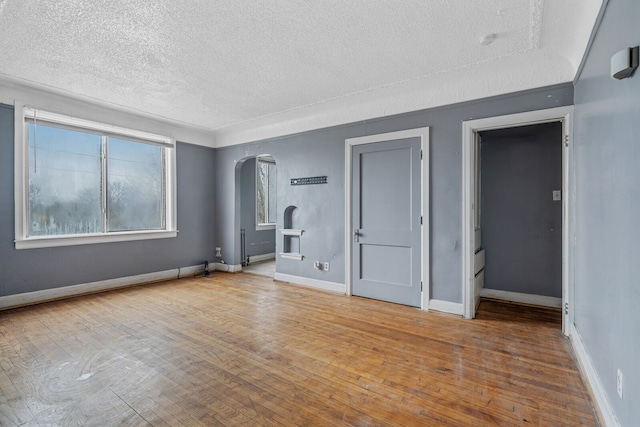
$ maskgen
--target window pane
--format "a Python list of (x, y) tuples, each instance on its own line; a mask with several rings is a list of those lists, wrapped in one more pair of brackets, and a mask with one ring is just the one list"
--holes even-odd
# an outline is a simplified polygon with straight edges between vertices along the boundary
[(267, 205), (267, 190), (268, 168), (268, 164), (260, 161), (257, 161), (257, 181), (256, 185), (257, 201), (256, 200), (257, 206), (257, 224), (263, 224), (267, 223), (266, 211)]
[(28, 127), (29, 149), (29, 235), (35, 236), (81, 234), (102, 232), (101, 207), (101, 137), (97, 135), (29, 123)]
[(108, 231), (121, 231), (163, 229), (164, 205), (162, 147), (114, 138), (109, 138), (108, 147), (108, 170), (107, 174), (108, 190)]
[(269, 163), (268, 166), (269, 195), (268, 202), (268, 223), (276, 223), (276, 174), (276, 165), (272, 163)]

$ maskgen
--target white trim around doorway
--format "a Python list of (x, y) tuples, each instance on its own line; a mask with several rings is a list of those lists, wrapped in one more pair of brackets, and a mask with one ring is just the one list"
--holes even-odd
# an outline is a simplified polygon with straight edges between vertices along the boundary
[(561, 122), (563, 126), (562, 173), (563, 178), (562, 189), (562, 222), (563, 226), (562, 245), (562, 305), (565, 309), (563, 317), (563, 334), (568, 335), (570, 331), (570, 326), (573, 322), (573, 289), (571, 285), (573, 281), (571, 270), (573, 253), (570, 238), (573, 234), (573, 220), (570, 214), (573, 210), (574, 193), (573, 186), (572, 118), (573, 114), (573, 106), (568, 106), (502, 116), (466, 121), (462, 122), (463, 142), (463, 196), (462, 205), (463, 211), (462, 220), (463, 239), (462, 244), (463, 278), (462, 289), (464, 318), (475, 318), (475, 313), (477, 297), (474, 284), (475, 273), (473, 264), (475, 245), (475, 231), (474, 222), (475, 208), (474, 204), (475, 180), (475, 137), (478, 132), (482, 131), (552, 122)]
[(345, 144), (345, 207), (346, 211), (345, 220), (345, 273), (346, 295), (352, 295), (352, 236), (353, 232), (352, 227), (352, 151), (354, 146), (391, 140), (420, 137), (421, 141), (422, 158), (421, 165), (421, 213), (423, 220), (421, 239), (421, 279), (423, 286), (421, 305), (421, 309), (427, 311), (429, 307), (430, 287), (430, 256), (429, 251), (430, 247), (429, 236), (430, 223), (429, 214), (429, 127), (425, 127), (346, 139)]

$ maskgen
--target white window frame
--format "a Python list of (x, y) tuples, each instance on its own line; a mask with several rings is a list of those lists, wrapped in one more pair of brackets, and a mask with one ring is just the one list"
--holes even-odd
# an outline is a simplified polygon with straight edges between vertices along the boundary
[[(256, 210), (255, 214), (256, 226), (256, 231), (271, 230), (276, 228), (276, 223), (258, 223), (258, 200), (259, 170), (259, 164), (260, 162), (272, 164), (277, 167), (275, 161), (272, 157), (268, 156), (260, 156), (256, 158), (255, 180), (256, 184), (255, 199)], [(269, 183), (267, 183), (267, 192), (266, 196), (267, 210), (267, 219), (268, 221), (269, 201)], [(275, 173), (277, 174), (277, 168)]]
[[(17, 101), (15, 107), (15, 229), (15, 249), (27, 249), (90, 244), (168, 238), (177, 237), (176, 168), (175, 140), (169, 137), (73, 117), (34, 108)], [(165, 154), (164, 165), (166, 185), (165, 190), (165, 228), (160, 230), (144, 230), (100, 233), (80, 235), (29, 236), (29, 220), (28, 216), (29, 190), (29, 151), (27, 137), (27, 118), (33, 118), (35, 113), (37, 119), (76, 128), (102, 132), (127, 138), (127, 137), (164, 147)]]

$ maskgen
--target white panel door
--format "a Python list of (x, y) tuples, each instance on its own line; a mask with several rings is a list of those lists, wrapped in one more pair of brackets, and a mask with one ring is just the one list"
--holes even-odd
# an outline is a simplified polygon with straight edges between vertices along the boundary
[(352, 294), (371, 298), (418, 307), (421, 307), (421, 169), (420, 158), (421, 140), (417, 137), (358, 145), (353, 147), (352, 158), (352, 228), (353, 232), (352, 259)]

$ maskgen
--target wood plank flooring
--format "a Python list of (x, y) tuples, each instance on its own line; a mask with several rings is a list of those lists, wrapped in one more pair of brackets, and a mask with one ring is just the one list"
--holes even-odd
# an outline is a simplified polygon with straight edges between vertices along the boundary
[(476, 320), (467, 320), (388, 303), (328, 293), (275, 282), (259, 275), (214, 273), (211, 277), (175, 280), (0, 312), (0, 426), (76, 425), (89, 426), (132, 426), (301, 426), (305, 425), (392, 426), (519, 426), (596, 426), (594, 411), (560, 327), (560, 312), (486, 301), (482, 302)]

